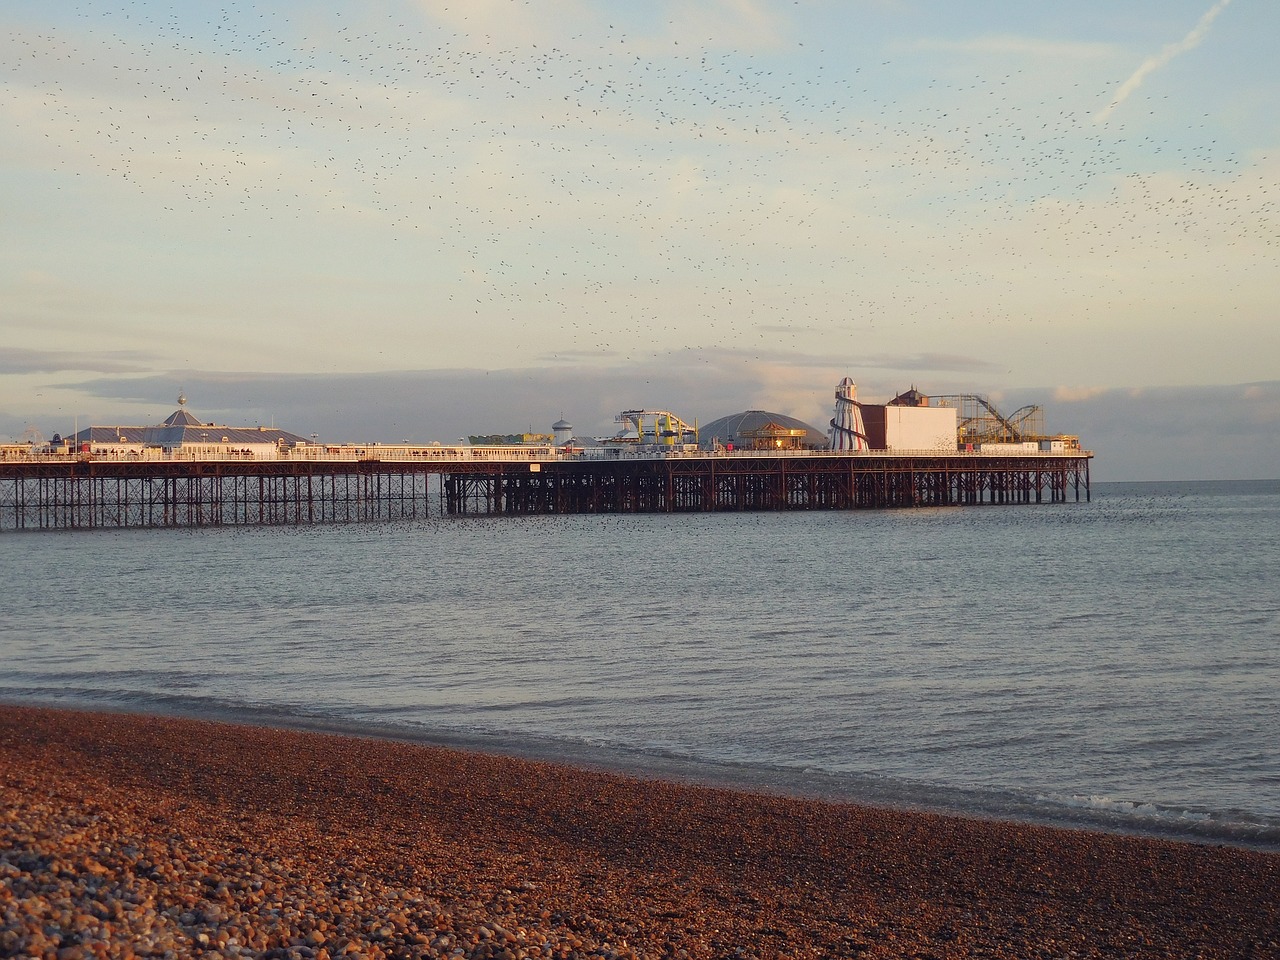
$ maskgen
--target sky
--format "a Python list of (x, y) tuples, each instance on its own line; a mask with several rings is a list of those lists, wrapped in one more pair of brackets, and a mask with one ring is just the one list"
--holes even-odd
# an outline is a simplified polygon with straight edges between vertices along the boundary
[(929, 395), (980, 393), (1005, 410), (1042, 403), (1048, 430), (1081, 435), (1099, 480), (1280, 477), (1280, 111), (1280, 71), (1273, 63), (1280, 8), (1271, 0), (1163, 0), (959, 3), (936, 0), (686, 0), (643, 4), (582, 0), (371, 0), (359, 3), (3, 0), (0, 26), (0, 442), (98, 424), (156, 424), (174, 410), (180, 390), (201, 420), (236, 425), (271, 424), (333, 442), (451, 442), (463, 435), (545, 430), (563, 416), (583, 435), (611, 435), (621, 409), (665, 409), (701, 423), (744, 409), (770, 409), (825, 427), (840, 377), (852, 376), (863, 401), (882, 402), (913, 385)]

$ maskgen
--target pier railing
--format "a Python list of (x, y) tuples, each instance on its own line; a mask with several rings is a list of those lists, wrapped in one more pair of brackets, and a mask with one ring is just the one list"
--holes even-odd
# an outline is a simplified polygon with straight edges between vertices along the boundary
[(45, 464), (98, 462), (105, 463), (243, 463), (247, 462), (336, 463), (380, 462), (414, 464), (560, 462), (633, 460), (637, 461), (717, 459), (724, 460), (769, 459), (871, 459), (889, 457), (916, 458), (926, 457), (985, 458), (1031, 457), (1035, 458), (1092, 457), (1090, 450), (975, 450), (905, 449), (860, 451), (747, 449), (686, 450), (633, 448), (622, 446), (559, 448), (550, 445), (528, 446), (466, 446), (375, 444), (365, 445), (303, 446), (262, 449), (188, 448), (170, 451), (159, 448), (126, 451), (106, 450), (79, 452), (5, 452), (0, 455), (0, 464), (39, 463)]
[(477, 514), (500, 515), (848, 509), (1088, 501), (1090, 453), (1079, 451), (872, 451), (866, 452), (755, 450), (716, 451), (591, 448), (569, 451), (550, 446), (508, 447), (366, 445), (314, 446), (263, 451), (191, 450), (101, 456), (89, 451), (73, 454), (40, 454), (0, 460), (0, 530), (310, 524)]

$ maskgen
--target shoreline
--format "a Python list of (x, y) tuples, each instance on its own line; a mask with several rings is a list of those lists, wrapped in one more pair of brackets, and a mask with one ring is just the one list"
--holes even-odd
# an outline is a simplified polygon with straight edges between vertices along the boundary
[[(54, 701), (32, 698), (0, 701), (0, 706), (136, 716), (153, 716), (387, 741), (561, 765), (645, 780), (662, 780), (687, 785), (963, 818), (1210, 845), (1224, 845), (1280, 855), (1280, 822), (1226, 821), (1138, 802), (1114, 801), (1115, 810), (1100, 806), (1067, 804), (1037, 795), (1035, 801), (1014, 791), (985, 790), (780, 767), (764, 767), (654, 753), (618, 745), (572, 743), (529, 735), (519, 738), (464, 733), (290, 711), (184, 703), (106, 704), (90, 700)], [(1130, 808), (1149, 808), (1152, 813), (1136, 814)]]
[(105, 956), (229, 954), (326, 958), (343, 956), (588, 957), (858, 957), (1201, 956), (1280, 956), (1280, 855), (1251, 850), (904, 810), (650, 779), (553, 763), (400, 741), (148, 715), (0, 705), (0, 955)]

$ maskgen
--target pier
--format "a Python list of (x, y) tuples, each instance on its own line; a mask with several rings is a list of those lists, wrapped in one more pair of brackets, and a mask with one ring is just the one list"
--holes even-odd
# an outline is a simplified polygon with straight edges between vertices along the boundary
[(375, 446), (284, 449), (275, 458), (155, 455), (140, 458), (48, 455), (0, 459), (0, 531), (294, 525), (404, 520), (440, 516), (877, 509), (1063, 503), (1090, 499), (1088, 451), (1004, 454), (976, 452), (689, 451), (667, 452), (609, 448), (565, 452), (553, 446), (468, 447)]

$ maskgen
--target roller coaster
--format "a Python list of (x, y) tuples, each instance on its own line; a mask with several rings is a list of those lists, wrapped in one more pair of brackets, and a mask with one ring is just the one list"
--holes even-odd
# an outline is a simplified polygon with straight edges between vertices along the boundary
[(1016, 443), (1045, 439), (1043, 407), (1033, 404), (1022, 406), (1007, 416), (1000, 412), (986, 396), (973, 394), (938, 396), (932, 398), (940, 405), (949, 405), (957, 407), (957, 436), (960, 443)]

